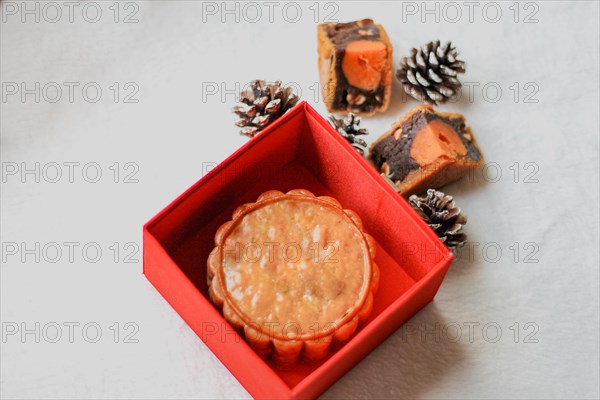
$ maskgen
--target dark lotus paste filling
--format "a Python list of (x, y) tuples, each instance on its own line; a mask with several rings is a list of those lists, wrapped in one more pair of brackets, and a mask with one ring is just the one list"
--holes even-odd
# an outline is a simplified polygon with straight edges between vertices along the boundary
[[(381, 41), (380, 31), (377, 26), (371, 21), (366, 25), (361, 25), (362, 20), (353, 22), (337, 24), (327, 27), (327, 34), (334, 47), (335, 55), (335, 72), (337, 79), (334, 95), (332, 102), (332, 108), (339, 110), (345, 110), (349, 108), (366, 112), (370, 112), (382, 106), (383, 104), (385, 88), (382, 86), (372, 91), (368, 91), (349, 84), (342, 70), (342, 61), (345, 54), (345, 49), (348, 43), (357, 40), (364, 40)], [(359, 105), (350, 105), (347, 100), (348, 94), (365, 96), (365, 101)]]
[(371, 156), (376, 167), (380, 172), (384, 162), (388, 164), (391, 178), (394, 182), (400, 182), (404, 181), (410, 172), (419, 168), (419, 164), (411, 158), (410, 153), (411, 145), (416, 135), (421, 129), (434, 120), (439, 120), (450, 126), (458, 135), (467, 150), (467, 154), (463, 157), (479, 162), (481, 156), (477, 148), (472, 141), (466, 140), (463, 135), (465, 132), (465, 123), (464, 118), (446, 118), (430, 112), (419, 111), (415, 113), (405, 122), (401, 125), (402, 135), (398, 141), (393, 134), (377, 143), (373, 149)]

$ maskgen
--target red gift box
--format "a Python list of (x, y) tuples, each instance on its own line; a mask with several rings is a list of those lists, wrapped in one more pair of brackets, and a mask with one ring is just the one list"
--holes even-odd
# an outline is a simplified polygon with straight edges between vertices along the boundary
[[(307, 103), (303, 101), (213, 169), (144, 226), (144, 273), (147, 278), (254, 398), (300, 399), (317, 397), (391, 334), (404, 322), (433, 299), (454, 256), (403, 199), (379, 175), (372, 166)], [(214, 235), (219, 226), (230, 219), (233, 211), (241, 204), (255, 201), (262, 192), (274, 189), (285, 192), (297, 188), (307, 189), (319, 196), (328, 195), (338, 199), (343, 207), (356, 211), (362, 218), (365, 228), (378, 242), (376, 261), (380, 269), (380, 288), (374, 298), (374, 308), (369, 320), (359, 328), (347, 343), (319, 364), (302, 364), (291, 370), (280, 370), (269, 361), (262, 360), (227, 322), (209, 300), (206, 281), (206, 259), (214, 245)]]

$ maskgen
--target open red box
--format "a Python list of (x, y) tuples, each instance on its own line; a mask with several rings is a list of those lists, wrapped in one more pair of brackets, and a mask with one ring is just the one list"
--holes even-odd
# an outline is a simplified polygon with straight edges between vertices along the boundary
[[(404, 322), (433, 299), (454, 256), (410, 207), (377, 173), (312, 107), (303, 101), (212, 170), (144, 226), (144, 273), (148, 279), (254, 398), (285, 399), (315, 398), (355, 365)], [(213, 239), (218, 226), (230, 219), (237, 205), (255, 201), (260, 194), (271, 189), (286, 191), (299, 188), (307, 189), (318, 195), (334, 196), (346, 208), (354, 210), (361, 216), (365, 228), (378, 242), (376, 261), (381, 273), (380, 288), (374, 298), (374, 308), (370, 318), (345, 345), (317, 365), (301, 365), (290, 371), (282, 371), (258, 357), (242, 338), (224, 319), (208, 298), (206, 283), (206, 258), (215, 245)]]

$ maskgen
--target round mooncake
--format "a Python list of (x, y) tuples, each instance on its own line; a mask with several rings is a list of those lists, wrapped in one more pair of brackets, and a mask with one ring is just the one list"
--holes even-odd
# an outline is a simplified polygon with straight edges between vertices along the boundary
[(211, 301), (223, 311), (224, 319), (242, 332), (246, 340), (262, 358), (271, 358), (278, 365), (284, 367), (293, 366), (300, 358), (307, 361), (317, 361), (326, 357), (332, 345), (345, 342), (370, 315), (379, 279), (379, 270), (374, 262), (375, 243), (372, 237), (363, 231), (362, 222), (355, 212), (343, 208), (335, 198), (325, 196), (317, 197), (307, 190), (293, 190), (286, 193), (271, 191), (263, 193), (256, 202), (242, 205), (233, 214), (232, 220), (222, 225), (215, 234), (215, 247), (209, 256), (207, 277)]

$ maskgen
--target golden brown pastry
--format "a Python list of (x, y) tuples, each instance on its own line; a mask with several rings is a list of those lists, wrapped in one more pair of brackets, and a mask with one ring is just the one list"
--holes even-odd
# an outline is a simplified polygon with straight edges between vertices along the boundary
[(233, 218), (218, 229), (215, 238), (215, 247), (207, 260), (209, 293), (212, 301), (223, 313), (226, 320), (242, 332), (246, 340), (262, 358), (272, 358), (277, 365), (284, 367), (292, 366), (301, 358), (308, 361), (317, 361), (327, 356), (332, 344), (345, 342), (371, 313), (374, 293), (378, 288), (379, 272), (373, 260), (375, 253), (375, 241), (363, 231), (361, 220), (355, 212), (342, 208), (337, 200), (326, 196), (316, 197), (307, 190), (293, 190), (287, 193), (269, 191), (262, 194), (255, 203), (243, 204), (233, 214)]

